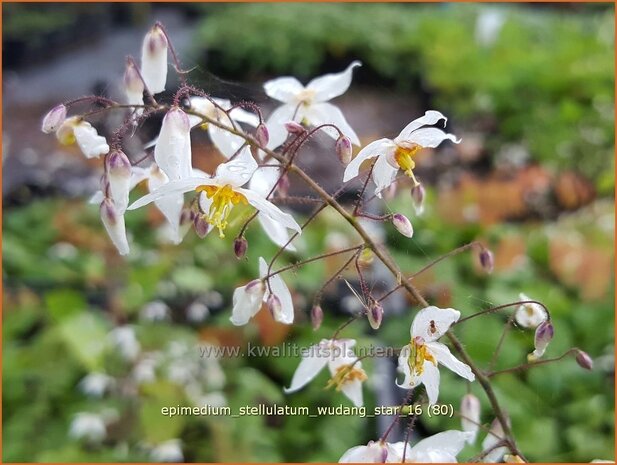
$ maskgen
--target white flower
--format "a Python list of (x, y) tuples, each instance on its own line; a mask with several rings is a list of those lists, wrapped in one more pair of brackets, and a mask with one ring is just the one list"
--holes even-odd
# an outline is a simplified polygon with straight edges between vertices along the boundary
[(147, 383), (152, 382), (156, 380), (156, 368), (158, 364), (158, 359), (154, 354), (149, 354), (137, 362), (134, 368), (132, 374), (133, 379), (139, 384)]
[[(483, 456), (482, 462), (489, 463), (497, 463), (503, 458), (504, 454), (508, 452), (508, 448), (505, 446), (499, 446), (497, 445), (505, 439), (505, 434), (500, 421), (496, 417), (493, 421), (487, 435), (482, 443), (482, 450), (487, 453)], [(509, 425), (509, 419), (507, 421)]]
[(234, 291), (232, 314), (230, 320), (233, 324), (238, 326), (246, 324), (261, 308), (262, 303), (266, 302), (271, 295), (270, 288), (272, 291), (272, 295), (276, 296), (280, 302), (280, 307), (273, 316), (276, 321), (285, 324), (289, 324), (293, 323), (294, 317), (294, 311), (292, 298), (289, 290), (279, 274), (274, 275), (269, 278), (269, 289), (262, 279), (268, 275), (268, 263), (260, 256), (259, 261), (260, 279), (252, 281), (245, 286), (238, 288)]
[(164, 32), (159, 25), (155, 25), (146, 35), (142, 44), (141, 67), (141, 73), (148, 89), (152, 94), (156, 94), (165, 90), (167, 74), (167, 55), (168, 43)]
[(113, 386), (115, 382), (114, 378), (104, 373), (94, 372), (84, 377), (79, 384), (80, 389), (88, 396), (97, 397), (101, 397), (107, 390)]
[(76, 439), (83, 439), (95, 443), (101, 442), (105, 438), (107, 433), (104, 419), (102, 415), (86, 412), (78, 412), (75, 416), (71, 423), (68, 435)]
[(355, 340), (332, 340), (322, 339), (319, 344), (314, 345), (307, 349), (292, 378), (290, 388), (284, 388), (284, 392), (289, 393), (298, 391), (311, 381), (327, 364), (330, 372), (331, 377), (326, 387), (334, 387), (337, 391), (341, 391), (357, 406), (363, 406), (362, 382), (366, 380), (367, 376), (352, 349), (356, 342)]
[(207, 305), (199, 301), (195, 301), (189, 305), (186, 309), (186, 317), (188, 321), (195, 323), (200, 322), (206, 319), (210, 314), (210, 310)]
[(163, 321), (169, 319), (170, 309), (167, 304), (159, 300), (158, 300), (147, 303), (141, 310), (140, 313), (140, 319), (148, 321)]
[(485, 47), (492, 45), (498, 38), (501, 30), (507, 18), (503, 11), (492, 9), (486, 9), (481, 12), (477, 18), (475, 28), (475, 37), (478, 44)]
[(168, 176), (169, 180), (174, 181), (190, 177), (191, 175), (192, 163), (190, 133), (190, 125), (188, 115), (178, 107), (174, 107), (167, 112), (163, 120), (158, 139), (155, 146), (154, 157), (157, 164), (164, 173)]
[[(326, 124), (333, 124), (356, 145), (361, 145), (358, 137), (346, 120), (341, 111), (335, 106), (326, 102), (342, 94), (350, 87), (353, 69), (361, 65), (360, 61), (354, 61), (341, 73), (328, 74), (311, 80), (305, 88), (295, 77), (283, 77), (268, 81), (263, 85), (267, 95), (283, 103), (269, 116), (268, 123), (271, 147), (277, 147), (283, 143), (287, 137), (287, 130), (284, 125), (290, 121), (302, 122), (315, 126)], [(328, 127), (323, 130), (334, 139), (339, 139), (339, 133), (334, 128)]]
[(460, 312), (451, 308), (443, 309), (433, 306), (429, 306), (419, 311), (411, 324), (411, 340), (409, 344), (402, 348), (399, 357), (399, 369), (404, 375), (404, 381), (398, 386), (409, 389), (424, 383), (430, 404), (434, 404), (438, 400), (440, 376), (438, 365), (440, 363), (460, 376), (474, 382), (475, 377), (469, 366), (461, 362), (453, 356), (447, 346), (437, 341), (449, 328), (455, 322), (460, 318)]
[(178, 439), (170, 439), (153, 447), (150, 454), (151, 460), (155, 462), (183, 462), (184, 458), (182, 450), (182, 442)]
[(241, 187), (249, 181), (256, 168), (257, 164), (250, 154), (250, 150), (247, 146), (237, 157), (230, 161), (219, 165), (214, 176), (210, 178), (193, 177), (167, 183), (149, 194), (141, 198), (127, 208), (131, 210), (141, 207), (151, 202), (192, 191), (202, 193), (200, 200), (200, 206), (206, 219), (209, 224), (218, 228), (220, 237), (224, 237), (224, 231), (228, 224), (228, 218), (235, 204), (250, 204), (263, 214), (289, 228), (301, 232), (301, 228), (290, 214), (285, 213), (258, 193)]
[[(534, 303), (527, 303), (519, 306), (515, 312), (515, 320), (518, 325), (525, 328), (535, 328), (548, 318), (545, 310), (541, 305)], [(519, 300), (523, 301), (534, 300), (523, 293), (519, 293)]]
[(141, 349), (139, 342), (138, 342), (133, 328), (129, 326), (121, 326), (113, 329), (109, 334), (109, 338), (114, 346), (126, 360), (135, 360)]
[[(365, 446), (356, 446), (349, 449), (343, 454), (339, 460), (339, 463), (376, 463), (399, 462), (401, 461), (397, 452), (392, 448), (392, 444), (381, 441), (371, 441)], [(391, 460), (393, 458), (396, 460)]]
[[(143, 105), (144, 103), (143, 97), (144, 89), (144, 84), (134, 63), (130, 59), (127, 63), (123, 80), (124, 82), (124, 89), (127, 99), (128, 105)], [(143, 108), (137, 108), (135, 111), (137, 115), (141, 115), (143, 111)]]
[(394, 140), (383, 138), (369, 144), (361, 150), (345, 169), (343, 181), (346, 182), (358, 176), (361, 164), (366, 160), (377, 157), (372, 173), (372, 178), (376, 186), (375, 194), (381, 196), (380, 192), (392, 184), (400, 169), (417, 184), (413, 171), (415, 164), (414, 157), (421, 148), (433, 148), (439, 146), (445, 139), (457, 143), (461, 142), (455, 136), (433, 127), (423, 127), (429, 125), (433, 125), (442, 120), (448, 121), (439, 111), (429, 110), (423, 116), (409, 123)]
[(56, 137), (63, 145), (70, 145), (76, 142), (83, 154), (88, 158), (94, 158), (109, 152), (110, 148), (106, 140), (103, 136), (98, 135), (97, 130), (88, 122), (76, 115), (65, 120), (56, 131)]
[[(254, 114), (239, 108), (235, 108), (227, 113), (223, 110), (229, 110), (232, 106), (231, 101), (224, 99), (212, 98), (212, 100), (202, 97), (191, 97), (190, 102), (190, 109), (195, 112), (205, 116), (222, 124), (228, 127), (240, 130), (235, 123), (239, 122), (248, 124), (255, 127), (259, 124), (259, 118)], [(224, 130), (213, 124), (206, 123), (204, 124), (213, 143), (220, 152), (228, 159), (232, 157), (245, 143), (244, 138)], [(199, 116), (188, 114), (191, 128), (203, 122)]]
[(461, 451), (470, 437), (470, 433), (454, 430), (450, 430), (433, 435), (422, 440), (412, 447), (408, 445), (405, 452), (405, 442), (395, 443), (391, 445), (397, 455), (396, 459), (389, 457), (388, 462), (401, 462), (405, 454), (405, 462), (428, 463), (457, 463), (456, 457)]

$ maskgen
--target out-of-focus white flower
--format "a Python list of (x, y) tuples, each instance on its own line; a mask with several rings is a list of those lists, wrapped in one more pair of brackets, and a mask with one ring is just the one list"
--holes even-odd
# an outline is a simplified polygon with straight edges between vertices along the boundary
[(119, 352), (124, 359), (131, 360), (135, 360), (141, 349), (140, 345), (136, 337), (134, 330), (131, 326), (121, 326), (113, 329), (109, 334), (110, 341)]
[(167, 74), (167, 57), (168, 43), (164, 32), (158, 23), (147, 33), (142, 44), (141, 67), (141, 73), (148, 89), (152, 94), (156, 94), (165, 90)]
[(207, 305), (199, 301), (195, 301), (188, 306), (186, 310), (186, 316), (187, 320), (191, 322), (196, 323), (200, 322), (206, 319), (210, 315), (210, 311)]
[[(483, 457), (482, 462), (489, 463), (495, 463), (500, 462), (504, 455), (504, 454), (508, 452), (508, 448), (504, 445), (497, 445), (505, 439), (505, 434), (500, 421), (496, 417), (493, 421), (487, 435), (482, 443), (482, 449), (485, 454)], [(508, 425), (510, 422), (508, 418)]]
[(461, 423), (463, 431), (471, 433), (468, 442), (471, 443), (475, 442), (480, 423), (481, 406), (478, 398), (470, 393), (463, 396), (460, 409), (461, 413)]
[(88, 122), (76, 115), (65, 120), (56, 131), (56, 137), (63, 145), (71, 145), (76, 142), (83, 154), (88, 158), (95, 158), (101, 155), (108, 153), (110, 149), (105, 138), (99, 135), (96, 129)]
[(234, 206), (241, 203), (250, 204), (263, 214), (289, 228), (301, 232), (301, 229), (291, 215), (283, 212), (276, 206), (267, 200), (260, 194), (251, 190), (240, 187), (248, 182), (257, 167), (256, 163), (247, 146), (237, 157), (230, 161), (219, 165), (214, 176), (210, 178), (200, 178), (194, 177), (177, 181), (171, 181), (133, 203), (128, 209), (132, 210), (161, 199), (191, 191), (196, 191), (202, 194), (200, 198), (200, 206), (208, 223), (218, 228), (220, 237), (224, 237), (224, 231), (228, 224), (227, 220)]
[(284, 392), (289, 393), (298, 391), (311, 381), (327, 365), (331, 375), (326, 387), (334, 387), (337, 391), (341, 391), (357, 406), (363, 406), (362, 382), (366, 380), (367, 376), (352, 349), (357, 341), (351, 339), (339, 340), (332, 340), (322, 339), (319, 344), (314, 345), (307, 349), (292, 378), (290, 388), (284, 388)]
[(163, 120), (158, 139), (155, 146), (154, 155), (156, 163), (167, 176), (171, 182), (191, 177), (192, 166), (192, 162), (189, 118), (185, 112), (177, 107), (173, 107), (166, 114)]
[[(549, 317), (541, 305), (534, 303), (527, 303), (519, 306), (515, 312), (515, 320), (518, 325), (525, 328), (535, 328)], [(523, 293), (519, 293), (519, 300), (523, 301), (534, 300)]]
[(170, 310), (169, 306), (165, 303), (159, 300), (158, 300), (147, 303), (141, 310), (140, 313), (140, 319), (148, 321), (163, 321), (169, 319)]
[(82, 392), (87, 395), (93, 397), (100, 397), (115, 384), (114, 378), (104, 373), (96, 372), (87, 374), (80, 382), (79, 386)]
[(133, 370), (132, 375), (133, 379), (139, 384), (142, 384), (152, 382), (156, 380), (156, 368), (158, 364), (158, 358), (152, 354), (148, 354), (148, 355), (138, 361)]
[(182, 450), (182, 442), (178, 439), (171, 439), (156, 445), (151, 449), (150, 456), (151, 460), (155, 462), (183, 462), (184, 458)]
[[(268, 118), (268, 126), (271, 146), (277, 147), (283, 143), (287, 137), (287, 130), (284, 124), (290, 121), (301, 122), (309, 125), (318, 126), (324, 124), (333, 124), (356, 145), (361, 145), (358, 137), (345, 118), (341, 111), (335, 106), (326, 102), (342, 94), (350, 87), (353, 69), (361, 65), (360, 61), (354, 61), (343, 72), (324, 75), (310, 81), (305, 88), (295, 77), (283, 77), (271, 80), (264, 84), (264, 88), (267, 95), (283, 103)], [(340, 135), (338, 131), (328, 126), (323, 131), (336, 140)]]
[[(124, 82), (124, 89), (127, 99), (128, 105), (143, 105), (144, 103), (143, 97), (144, 89), (144, 84), (136, 67), (133, 61), (129, 60), (127, 63), (123, 80)], [(135, 112), (138, 116), (142, 114), (144, 108), (136, 108)]]
[(67, 109), (64, 104), (60, 104), (50, 110), (44, 117), (42, 121), (41, 128), (42, 132), (49, 134), (58, 130), (60, 126), (64, 123), (67, 113)]
[(484, 9), (479, 15), (476, 21), (475, 36), (477, 43), (485, 47), (491, 46), (498, 38), (501, 30), (506, 20), (506, 16), (504, 12), (496, 9)]
[(398, 365), (399, 369), (404, 375), (404, 381), (399, 386), (411, 390), (419, 384), (424, 384), (430, 404), (435, 404), (438, 400), (440, 376), (438, 362), (469, 381), (474, 381), (475, 377), (469, 366), (463, 363), (453, 356), (448, 347), (437, 341), (449, 328), (455, 322), (460, 318), (460, 312), (450, 308), (443, 309), (433, 306), (429, 306), (419, 311), (413, 320), (410, 331), (411, 335), (411, 342), (402, 348), (399, 357)]
[(390, 186), (401, 169), (416, 185), (418, 183), (413, 172), (415, 165), (414, 156), (423, 148), (433, 148), (439, 146), (445, 139), (457, 143), (461, 142), (454, 136), (434, 127), (424, 127), (436, 124), (442, 119), (447, 122), (447, 118), (437, 111), (429, 110), (423, 116), (409, 123), (394, 140), (383, 138), (369, 144), (361, 150), (345, 169), (343, 181), (346, 182), (358, 176), (361, 164), (366, 160), (378, 157), (371, 174), (376, 187), (375, 194), (381, 197), (381, 191)]
[(79, 412), (74, 417), (70, 425), (69, 434), (72, 438), (85, 440), (94, 443), (99, 443), (105, 438), (107, 433), (104, 418), (98, 414), (87, 412)]

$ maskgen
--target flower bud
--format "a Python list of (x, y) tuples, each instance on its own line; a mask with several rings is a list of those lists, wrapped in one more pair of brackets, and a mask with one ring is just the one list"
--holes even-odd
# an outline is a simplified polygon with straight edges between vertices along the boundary
[(266, 304), (272, 316), (278, 321), (278, 317), (282, 311), (282, 305), (280, 300), (275, 294), (270, 294), (267, 299)]
[(311, 321), (313, 329), (316, 330), (320, 327), (323, 321), (323, 317), (324, 317), (323, 311), (320, 305), (316, 305), (312, 307), (311, 312)]
[(160, 25), (157, 24), (147, 33), (142, 44), (141, 67), (141, 73), (144, 80), (149, 91), (154, 94), (164, 91), (167, 77), (167, 55), (168, 43), (165, 34)]
[(352, 146), (351, 142), (349, 138), (343, 135), (341, 135), (337, 140), (335, 145), (336, 153), (338, 157), (342, 164), (347, 165), (351, 161), (352, 157)]
[(235, 256), (239, 259), (243, 258), (245, 255), (247, 250), (248, 244), (247, 240), (243, 237), (237, 237), (234, 242), (234, 250)]
[(126, 154), (120, 150), (115, 150), (105, 157), (105, 164), (109, 186), (109, 193), (114, 202), (119, 214), (123, 214), (128, 206), (131, 176), (131, 170), (132, 166)]
[(579, 349), (576, 354), (576, 361), (578, 365), (585, 369), (590, 370), (594, 369), (593, 368), (593, 361), (591, 357), (585, 352)]
[(124, 216), (119, 214), (118, 213), (113, 201), (106, 197), (100, 205), (100, 213), (102, 222), (110, 238), (117, 249), (120, 255), (125, 255), (129, 253), (129, 247), (125, 227)]
[(411, 223), (407, 217), (399, 213), (397, 213), (392, 216), (392, 222), (396, 229), (403, 235), (409, 238), (413, 237), (413, 228)]
[(62, 103), (52, 109), (44, 116), (41, 127), (42, 132), (48, 134), (57, 131), (65, 120), (67, 113), (67, 109)]
[[(133, 61), (128, 60), (124, 76), (124, 88), (127, 99), (128, 105), (143, 105), (144, 101), (143, 100), (144, 84)], [(136, 110), (140, 113), (144, 110), (140, 108)]]
[(482, 267), (487, 273), (492, 273), (494, 266), (494, 258), (493, 253), (489, 250), (483, 247), (479, 254), (479, 260)]
[(296, 135), (302, 134), (305, 132), (305, 128), (300, 124), (294, 121), (289, 121), (284, 124), (285, 127), (288, 133)]
[(254, 279), (256, 280), (251, 281), (247, 284), (245, 289), (248, 293), (253, 295), (256, 296), (263, 296), (263, 295), (265, 291), (265, 285), (263, 280), (259, 279)]
[(552, 323), (548, 320), (541, 323), (536, 329), (534, 341), (535, 349), (533, 353), (529, 354), (528, 358), (531, 362), (541, 357), (542, 357), (548, 345), (553, 338), (554, 334), (554, 329)]
[(194, 229), (199, 238), (203, 239), (210, 231), (210, 224), (206, 221), (205, 216), (201, 214), (194, 215), (193, 223)]
[(373, 301), (370, 306), (367, 312), (367, 316), (370, 326), (375, 330), (379, 329), (383, 320), (384, 310), (382, 305), (378, 301)]
[(191, 156), (190, 125), (189, 119), (186, 113), (177, 107), (172, 107), (167, 113), (163, 119), (158, 140), (155, 147), (154, 154), (155, 161), (159, 168), (166, 174), (170, 181), (180, 180), (191, 176), (191, 166), (192, 160)]
[(255, 137), (258, 143), (261, 147), (266, 147), (269, 141), (269, 132), (267, 127), (264, 123), (260, 123), (257, 127), (255, 131)]
[(423, 184), (419, 183), (411, 187), (411, 195), (415, 211), (417, 215), (421, 215), (424, 210), (424, 202), (426, 193)]
[(278, 194), (282, 197), (287, 197), (290, 186), (290, 183), (289, 178), (287, 174), (283, 174), (285, 175), (281, 176), (277, 184)]
[(470, 444), (474, 442), (479, 428), (480, 421), (481, 407), (479, 399), (473, 394), (469, 393), (464, 396), (461, 401), (461, 423), (463, 431), (473, 433), (466, 441)]

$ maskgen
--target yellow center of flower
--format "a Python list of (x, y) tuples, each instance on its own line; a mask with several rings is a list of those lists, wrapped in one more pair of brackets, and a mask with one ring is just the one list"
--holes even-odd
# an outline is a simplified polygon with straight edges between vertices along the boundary
[(424, 370), (424, 362), (427, 361), (433, 363), (436, 367), (437, 363), (434, 357), (429, 351), (421, 338), (415, 338), (411, 340), (409, 345), (410, 349), (410, 354), (408, 360), (408, 364), (410, 371), (413, 376), (420, 376)]
[(422, 147), (416, 144), (411, 144), (409, 145), (397, 145), (394, 156), (394, 158), (401, 170), (403, 170), (406, 175), (412, 179), (415, 185), (419, 184), (416, 179), (414, 175), (413, 170), (415, 167), (415, 162), (413, 158), (416, 154)]
[(303, 103), (305, 105), (310, 105), (315, 95), (315, 90), (309, 89), (305, 89), (298, 93), (297, 97), (296, 97), (299, 103)]
[(343, 385), (354, 380), (358, 380), (362, 382), (366, 380), (367, 376), (365, 372), (362, 368), (358, 368), (351, 364), (347, 364), (341, 366), (337, 368), (335, 373), (326, 385), (326, 389), (334, 387), (336, 391), (340, 391)]
[(229, 185), (222, 186), (206, 185), (196, 187), (196, 192), (204, 192), (208, 198), (212, 200), (212, 202), (208, 212), (204, 212), (206, 215), (206, 221), (213, 226), (218, 228), (220, 237), (224, 238), (224, 230), (228, 224), (227, 219), (234, 205), (241, 203), (249, 204), (245, 196), (237, 192)]

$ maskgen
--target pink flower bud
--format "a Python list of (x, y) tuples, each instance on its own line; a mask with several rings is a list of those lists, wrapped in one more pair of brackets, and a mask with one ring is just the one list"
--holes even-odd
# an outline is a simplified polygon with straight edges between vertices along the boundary
[(194, 217), (193, 223), (194, 229), (196, 234), (202, 239), (209, 233), (210, 229), (210, 225), (205, 219), (204, 215), (198, 214)]
[(124, 76), (124, 83), (125, 91), (129, 105), (143, 105), (143, 100), (144, 84), (137, 69), (132, 61), (128, 61), (127, 64)]
[(411, 187), (411, 195), (416, 213), (416, 214), (421, 215), (424, 210), (424, 203), (426, 192), (423, 184), (419, 183)]
[(257, 126), (257, 127), (255, 131), (255, 137), (258, 143), (261, 147), (266, 147), (269, 141), (269, 132), (267, 126), (262, 123)]
[(237, 237), (234, 242), (234, 250), (235, 256), (239, 259), (243, 258), (245, 255), (248, 247), (248, 243), (246, 239), (243, 237)]
[(541, 323), (536, 329), (534, 340), (535, 351), (531, 355), (531, 360), (536, 359), (542, 357), (548, 345), (553, 338), (554, 334), (554, 328), (550, 320), (548, 320)]
[(585, 369), (590, 370), (592, 370), (593, 366), (593, 361), (591, 357), (585, 352), (579, 349), (576, 353), (576, 361), (578, 365)]
[(305, 132), (305, 128), (300, 124), (296, 122), (292, 121), (290, 121), (284, 124), (284, 125), (288, 133), (296, 135), (302, 134)]
[(320, 327), (323, 321), (324, 314), (322, 309), (320, 305), (316, 305), (312, 307), (311, 312), (311, 321), (313, 329), (316, 330)]
[(381, 325), (383, 320), (384, 310), (382, 305), (378, 302), (374, 301), (370, 306), (367, 312), (367, 316), (370, 326), (375, 330), (379, 329)]
[(280, 300), (276, 295), (272, 294), (270, 294), (267, 299), (266, 304), (272, 316), (278, 321), (278, 315), (280, 315), (282, 311), (282, 305)]
[(116, 150), (105, 156), (105, 164), (107, 175), (107, 179), (109, 183), (109, 194), (115, 205), (119, 214), (123, 214), (128, 206), (131, 175), (131, 165), (130, 161), (124, 152)]
[(277, 186), (278, 192), (281, 197), (287, 197), (290, 186), (290, 183), (289, 178), (287, 174), (284, 174), (279, 180), (277, 184)]
[(337, 140), (335, 146), (337, 155), (342, 164), (347, 165), (351, 161), (352, 157), (352, 144), (349, 138), (343, 135), (341, 135)]
[(410, 238), (413, 236), (413, 228), (411, 223), (407, 217), (399, 213), (397, 213), (392, 216), (392, 222), (396, 229), (403, 235)]
[(489, 250), (483, 247), (479, 254), (479, 259), (481, 267), (488, 273), (492, 272), (494, 268), (494, 257), (493, 253)]
[(466, 432), (471, 432), (475, 435), (468, 440), (469, 443), (473, 443), (478, 430), (480, 422), (481, 406), (479, 399), (473, 394), (469, 393), (464, 396), (461, 401), (461, 420), (462, 430)]
[(62, 103), (52, 109), (44, 116), (41, 127), (42, 132), (48, 134), (57, 131), (62, 124), (66, 120), (67, 111), (66, 107)]
[(164, 32), (159, 25), (155, 25), (145, 36), (142, 47), (141, 66), (141, 73), (149, 91), (155, 94), (164, 91), (167, 77), (167, 57), (168, 43)]
[(127, 156), (123, 151), (119, 150), (114, 151), (109, 153), (105, 158), (105, 165), (109, 176), (114, 176), (129, 177), (130, 179), (131, 173), (131, 163)]

